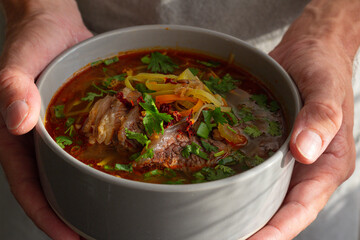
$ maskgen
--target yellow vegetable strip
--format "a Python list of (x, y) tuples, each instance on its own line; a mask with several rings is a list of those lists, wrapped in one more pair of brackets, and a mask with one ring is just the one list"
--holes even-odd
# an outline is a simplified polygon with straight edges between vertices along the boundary
[(145, 82), (146, 87), (151, 90), (157, 91), (166, 90), (172, 90), (177, 88), (178, 86), (178, 84), (160, 84), (153, 82), (152, 82), (149, 80)]
[(188, 89), (185, 94), (187, 96), (192, 96), (196, 98), (198, 98), (207, 103), (212, 103), (217, 107), (219, 107), (223, 105), (223, 102), (218, 101), (213, 95), (208, 92), (205, 91), (200, 89)]
[(100, 162), (96, 164), (99, 166), (103, 166), (107, 164), (111, 161), (111, 157), (108, 157), (104, 159)]
[(135, 91), (135, 89), (130, 82), (130, 80), (132, 76), (128, 76), (128, 78), (127, 76), (124, 82), (126, 87), (132, 90), (133, 91)]
[(183, 117), (189, 116), (192, 112), (193, 114), (195, 113), (203, 106), (203, 102), (199, 99), (194, 107), (190, 109), (183, 111), (180, 112), (180, 115)]
[(170, 94), (174, 94), (176, 92), (173, 90), (165, 90), (163, 91), (159, 91), (151, 93), (147, 93), (150, 95), (154, 97), (155, 96)]

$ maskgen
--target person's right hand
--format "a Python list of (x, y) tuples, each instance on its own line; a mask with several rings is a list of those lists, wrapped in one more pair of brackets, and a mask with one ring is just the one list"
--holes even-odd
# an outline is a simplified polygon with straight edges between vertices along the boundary
[(83, 23), (75, 1), (71, 0), (52, 1), (44, 0), (35, 0), (13, 1), (3, 1), (7, 22), (6, 36), (3, 53), (0, 59), (0, 161), (8, 180), (12, 193), (33, 222), (53, 239), (79, 239), (78, 235), (69, 228), (57, 217), (48, 204), (42, 191), (39, 180), (36, 165), (33, 144), (32, 134), (23, 135), (31, 130), (38, 120), (41, 100), (35, 83), (35, 79), (51, 60), (64, 50), (79, 42), (92, 36)]

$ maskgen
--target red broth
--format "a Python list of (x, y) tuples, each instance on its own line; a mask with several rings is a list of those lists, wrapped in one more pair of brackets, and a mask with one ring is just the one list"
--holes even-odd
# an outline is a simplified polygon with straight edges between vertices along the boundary
[[(181, 184), (205, 182), (219, 179), (243, 172), (263, 162), (279, 149), (286, 136), (286, 132), (283, 115), (280, 105), (261, 82), (245, 70), (229, 62), (198, 53), (171, 49), (126, 52), (113, 58), (96, 61), (78, 72), (61, 87), (50, 102), (45, 119), (45, 127), (53, 139), (68, 153), (83, 163), (100, 171), (119, 177), (144, 182), (174, 184)], [(145, 94), (151, 96), (159, 112), (179, 119), (170, 123), (164, 121), (160, 124), (164, 126), (166, 136), (168, 129), (177, 125), (185, 126), (174, 131), (174, 141), (173, 145), (164, 147), (162, 151), (149, 149), (148, 145), (158, 147), (154, 142), (163, 137), (161, 132), (148, 132), (144, 124), (135, 132), (151, 142), (147, 145), (142, 145), (137, 140), (130, 137), (131, 133), (126, 133), (126, 146), (119, 146), (119, 128), (107, 143), (97, 143), (98, 136), (92, 138), (91, 134), (99, 132), (91, 124), (92, 132), (84, 133), (84, 126), (89, 123), (89, 116), (96, 102), (108, 95), (112, 97), (112, 104), (117, 103), (128, 114), (135, 105), (139, 108), (139, 124), (143, 124), (144, 119), (148, 113), (139, 102), (144, 102)], [(217, 100), (222, 99), (222, 108), (205, 108), (199, 111), (198, 118), (195, 123), (190, 122), (196, 115), (197, 108), (201, 102), (203, 106), (207, 103), (203, 96), (192, 102), (193, 95), (179, 97), (190, 88), (183, 87), (186, 80), (180, 80), (173, 77), (165, 77), (163, 82), (149, 82), (131, 81), (132, 86), (146, 92), (135, 101), (131, 102), (122, 96), (125, 86), (125, 79), (130, 76), (136, 76), (140, 73), (153, 73), (157, 71), (161, 74), (179, 76), (185, 69), (189, 69), (196, 78), (200, 79), (199, 88), (211, 93)], [(151, 92), (147, 87), (151, 83), (156, 87), (165, 86), (170, 89), (181, 83), (183, 88), (165, 96), (168, 100), (170, 96), (177, 96), (178, 101), (169, 103), (158, 103), (155, 95), (162, 92)], [(184, 142), (177, 143), (179, 137), (187, 138)], [(162, 158), (151, 161), (151, 150), (154, 154), (154, 158)], [(210, 143), (213, 147), (211, 151), (204, 142)], [(162, 59), (165, 63), (163, 69), (159, 63)], [(210, 112), (210, 121), (206, 121), (206, 115)], [(176, 116), (187, 112), (191, 114), (184, 116)], [(118, 119), (125, 117), (116, 113)], [(132, 150), (133, 145), (138, 152)], [(178, 160), (175, 165), (173, 158)], [(156, 63), (156, 58), (162, 58)], [(170, 136), (167, 141), (173, 141)], [(205, 128), (205, 132), (198, 129)], [(123, 124), (122, 120), (117, 124)], [(163, 90), (170, 92), (174, 90)]]

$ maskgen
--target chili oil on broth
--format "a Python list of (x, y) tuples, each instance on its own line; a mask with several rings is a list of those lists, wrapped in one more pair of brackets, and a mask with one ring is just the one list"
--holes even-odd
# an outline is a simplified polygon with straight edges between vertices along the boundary
[[(50, 102), (45, 119), (45, 127), (51, 136), (64, 150), (83, 163), (106, 173), (123, 178), (154, 183), (182, 184), (208, 181), (206, 174), (214, 176), (214, 180), (240, 173), (261, 163), (278, 150), (285, 139), (287, 132), (281, 109), (269, 91), (253, 76), (239, 67), (231, 63), (205, 55), (193, 52), (170, 49), (150, 51), (141, 50), (119, 55), (115, 58), (94, 62), (80, 72), (76, 74), (60, 88)], [(143, 72), (152, 73), (147, 62), (154, 51), (170, 58), (174, 64), (173, 70), (163, 74), (179, 75), (186, 69), (191, 69), (197, 77), (203, 80), (209, 80), (209, 76), (217, 75), (221, 78), (227, 75), (238, 81), (234, 82), (236, 88), (228, 92), (226, 99), (227, 103), (238, 120), (237, 126), (228, 126), (230, 131), (235, 130), (248, 138), (246, 145), (239, 148), (232, 143), (227, 141), (227, 145), (233, 146), (235, 154), (227, 154), (217, 162), (223, 161), (220, 167), (207, 167), (193, 171), (180, 171), (166, 167), (156, 168), (149, 166), (138, 168), (116, 170), (115, 166), (128, 166), (135, 160), (130, 160), (134, 152), (118, 151), (116, 145), (91, 144), (86, 136), (81, 131), (92, 108), (97, 100), (104, 98), (108, 94), (115, 94), (125, 87), (124, 78), (130, 74), (134, 76)], [(270, 123), (277, 124), (276, 134), (269, 134)], [(93, 101), (84, 100), (88, 93), (96, 93)], [(104, 86), (103, 82), (115, 76), (120, 76), (105, 84), (110, 84), (110, 88)], [(234, 171), (230, 174), (221, 172), (230, 169)], [(219, 135), (217, 131), (212, 131), (211, 136)], [(102, 93), (99, 88), (112, 91)], [(229, 161), (232, 156), (237, 161)], [(199, 143), (202, 152), (206, 152)], [(198, 119), (203, 120), (201, 115)], [(193, 128), (199, 126), (194, 124)]]

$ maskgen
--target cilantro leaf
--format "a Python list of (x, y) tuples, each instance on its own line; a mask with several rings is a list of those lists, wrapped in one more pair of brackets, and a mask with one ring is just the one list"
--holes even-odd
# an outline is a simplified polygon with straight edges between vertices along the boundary
[(267, 98), (267, 96), (263, 94), (255, 94), (251, 96), (250, 99), (255, 102), (255, 103), (261, 107), (266, 108)]
[(65, 136), (59, 136), (55, 138), (56, 143), (62, 148), (65, 148), (65, 146), (70, 145), (73, 143), (71, 139), (69, 137)]
[(75, 119), (70, 117), (69, 117), (65, 123), (66, 128), (67, 127), (70, 127), (75, 121)]
[(207, 142), (203, 140), (201, 140), (201, 143), (203, 147), (205, 150), (205, 151), (210, 152), (217, 152), (219, 150), (218, 147), (215, 146), (210, 144), (210, 143)]
[(54, 106), (54, 113), (56, 118), (63, 118), (65, 117), (64, 110), (64, 105), (56, 105), (58, 106)]
[(169, 122), (174, 119), (173, 118), (172, 116), (166, 113), (160, 113), (157, 108), (151, 96), (147, 94), (144, 94), (144, 102), (139, 102), (139, 104), (145, 111), (145, 117), (143, 118), (143, 122), (145, 129), (148, 134), (148, 135), (152, 135), (154, 132), (157, 133), (164, 133), (163, 121), (168, 122)]
[(124, 73), (110, 77), (106, 78), (103, 82), (102, 84), (106, 87), (109, 88), (113, 85), (114, 85), (114, 82), (117, 82), (124, 81), (126, 76), (126, 73)]
[(272, 136), (280, 136), (282, 135), (281, 128), (279, 123), (275, 121), (268, 121), (268, 133)]
[(271, 112), (275, 112), (279, 110), (280, 108), (279, 103), (278, 105), (277, 101), (274, 100), (270, 102), (269, 109)]
[(153, 158), (154, 156), (154, 154), (153, 149), (146, 149), (145, 153), (139, 155), (135, 160), (137, 162), (142, 159)]
[(178, 184), (184, 184), (186, 181), (186, 179), (179, 179), (175, 181), (167, 181), (166, 184), (175, 184), (173, 185)]
[(113, 169), (120, 171), (133, 172), (133, 168), (131, 164), (115, 164), (115, 168)]
[(224, 124), (228, 123), (227, 119), (224, 117), (224, 113), (221, 111), (220, 107), (216, 107), (212, 112), (212, 117), (213, 117), (215, 122), (219, 124)]
[(230, 75), (224, 75), (227, 76), (222, 79), (216, 78), (212, 76), (210, 76), (209, 80), (205, 81), (204, 82), (207, 87), (213, 92), (220, 94), (223, 97), (230, 91), (236, 88), (235, 84), (234, 84), (236, 80), (235, 80), (231, 77), (228, 76)]
[(141, 133), (137, 133), (129, 130), (126, 128), (125, 129), (126, 137), (129, 139), (133, 139), (137, 141), (138, 141), (141, 145), (146, 146), (144, 145), (149, 146), (147, 145), (151, 142), (150, 141), (146, 135)]
[(158, 169), (155, 169), (151, 171), (145, 173), (144, 176), (145, 178), (149, 178), (153, 176), (159, 176), (163, 175), (163, 171)]
[(91, 102), (92, 101), (97, 97), (101, 97), (103, 96), (103, 92), (102, 92), (99, 94), (92, 92), (87, 92), (86, 95), (87, 96), (80, 99), (83, 101), (87, 101)]
[(209, 159), (208, 155), (204, 152), (200, 150), (201, 148), (202, 147), (194, 142), (192, 142), (191, 145), (184, 146), (186, 147), (181, 151), (181, 155), (185, 158), (189, 158), (191, 153), (196, 155), (206, 160), (210, 160)]
[(264, 162), (264, 159), (261, 157), (257, 155), (256, 156), (249, 158), (251, 157), (247, 157), (245, 161), (246, 165), (251, 168), (256, 166)]
[(258, 137), (263, 133), (254, 125), (252, 126), (247, 126), (244, 130), (244, 132), (248, 135), (252, 137)]
[(170, 57), (162, 54), (163, 53), (157, 52), (152, 52), (150, 58), (150, 63), (148, 59), (143, 57), (142, 60), (143, 63), (148, 64), (148, 70), (150, 70), (153, 72), (172, 73), (176, 67), (177, 69), (178, 67), (178, 65), (174, 63)]
[(199, 69), (195, 68), (189, 68), (189, 69), (194, 76), (195, 76), (201, 71)]
[(205, 167), (200, 170), (200, 171), (204, 176), (207, 181), (210, 181), (222, 179), (236, 174), (236, 173), (232, 168), (222, 165), (217, 165), (215, 168)]
[(220, 160), (218, 164), (223, 165), (234, 165), (241, 162), (245, 159), (245, 155), (240, 151), (239, 150), (231, 153), (231, 155)]
[(244, 107), (238, 110), (238, 114), (240, 117), (242, 121), (242, 122), (246, 122), (254, 120), (255, 118), (252, 113), (251, 109), (247, 107)]

